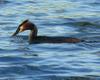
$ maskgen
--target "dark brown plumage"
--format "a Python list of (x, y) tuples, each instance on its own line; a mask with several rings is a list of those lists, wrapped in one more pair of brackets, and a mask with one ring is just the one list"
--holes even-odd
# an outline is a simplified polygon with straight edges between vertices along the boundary
[(39, 36), (37, 35), (38, 31), (38, 30), (35, 24), (34, 24), (28, 20), (26, 20), (22, 22), (18, 27), (16, 31), (12, 36), (16, 36), (19, 32), (22, 32), (26, 30), (30, 30), (29, 41), (30, 45), (32, 43), (77, 43), (82, 41), (84, 41), (77, 38), (67, 37), (53, 36), (55, 37), (45, 36)]

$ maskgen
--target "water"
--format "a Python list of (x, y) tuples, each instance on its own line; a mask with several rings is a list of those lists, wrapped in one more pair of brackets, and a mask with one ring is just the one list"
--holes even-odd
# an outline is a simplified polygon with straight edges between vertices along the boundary
[[(49, 0), (0, 0), (0, 80), (79, 80), (93, 80), (100, 80), (100, 0)], [(73, 44), (68, 43), (58, 44), (34, 44), (30, 45), (28, 44), (28, 40), (26, 36), (28, 35), (29, 31), (24, 32), (20, 33), (18, 37), (11, 37), (11, 36), (16, 29), (20, 22), (21, 23), (24, 19), (28, 19), (36, 24), (39, 30), (38, 36), (39, 35), (59, 36), (76, 37), (77, 37), (81, 39), (84, 39), (88, 42)]]

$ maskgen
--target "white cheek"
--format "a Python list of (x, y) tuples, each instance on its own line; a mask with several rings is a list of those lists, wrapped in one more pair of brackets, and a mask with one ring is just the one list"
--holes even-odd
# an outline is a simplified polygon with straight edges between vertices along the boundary
[(22, 31), (24, 29), (22, 25), (20, 28)]

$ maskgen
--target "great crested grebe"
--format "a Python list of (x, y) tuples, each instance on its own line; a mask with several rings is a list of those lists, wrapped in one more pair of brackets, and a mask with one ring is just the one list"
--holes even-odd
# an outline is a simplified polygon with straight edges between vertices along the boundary
[(37, 26), (33, 23), (28, 20), (26, 20), (22, 22), (19, 26), (16, 31), (12, 36), (16, 36), (19, 32), (22, 32), (26, 30), (30, 30), (29, 38), (29, 42), (30, 44), (34, 43), (32, 44), (37, 43), (76, 43), (84, 41), (77, 38), (68, 37), (54, 36), (53, 37), (49, 36), (39, 36), (37, 35), (38, 31)]

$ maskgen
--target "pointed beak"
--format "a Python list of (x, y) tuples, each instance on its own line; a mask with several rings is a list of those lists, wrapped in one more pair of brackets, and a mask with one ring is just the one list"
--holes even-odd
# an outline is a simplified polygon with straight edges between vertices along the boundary
[(23, 26), (23, 24), (27, 23), (28, 21), (29, 20), (24, 20), (18, 27), (16, 31), (12, 34), (12, 36), (16, 36), (19, 32), (23, 32), (25, 30)]

